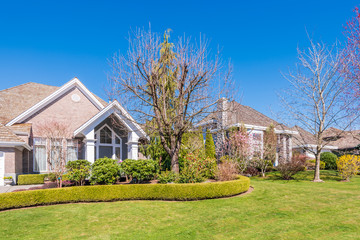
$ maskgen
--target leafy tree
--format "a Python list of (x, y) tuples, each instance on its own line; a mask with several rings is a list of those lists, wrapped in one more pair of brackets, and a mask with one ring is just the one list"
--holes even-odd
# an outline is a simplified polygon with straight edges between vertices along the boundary
[(206, 133), (205, 148), (205, 155), (208, 157), (212, 158), (216, 158), (216, 153), (215, 146), (212, 134), (210, 132), (208, 128)]

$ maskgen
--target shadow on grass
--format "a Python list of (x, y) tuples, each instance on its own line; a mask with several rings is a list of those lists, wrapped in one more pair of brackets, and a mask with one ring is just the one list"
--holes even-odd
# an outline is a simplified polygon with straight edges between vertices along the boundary
[[(321, 170), (320, 173), (320, 178), (325, 181), (340, 181), (341, 179), (337, 171), (333, 170)], [(312, 181), (314, 177), (314, 171), (312, 170), (310, 171), (301, 171), (294, 175), (292, 180), (287, 180), (290, 181)], [(253, 177), (252, 178), (252, 179), (261, 180), (268, 180), (273, 181), (280, 180), (285, 181), (281, 177), (280, 173), (277, 171), (273, 172), (269, 172), (265, 178), (259, 176)]]

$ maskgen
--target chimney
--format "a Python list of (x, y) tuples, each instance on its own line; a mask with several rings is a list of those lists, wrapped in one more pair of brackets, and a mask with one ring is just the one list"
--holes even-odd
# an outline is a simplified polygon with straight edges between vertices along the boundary
[(218, 101), (217, 105), (218, 119), (217, 119), (219, 124), (218, 125), (218, 129), (224, 129), (227, 125), (227, 115), (229, 104), (228, 105), (228, 100), (225, 98), (220, 98)]

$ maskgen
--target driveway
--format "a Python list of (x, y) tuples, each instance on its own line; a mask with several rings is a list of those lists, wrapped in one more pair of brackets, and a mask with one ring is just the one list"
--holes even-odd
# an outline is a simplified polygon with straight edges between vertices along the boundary
[(12, 192), (13, 191), (21, 189), (29, 189), (29, 188), (42, 186), (44, 184), (40, 184), (36, 185), (22, 185), (6, 186), (0, 186), (0, 193)]

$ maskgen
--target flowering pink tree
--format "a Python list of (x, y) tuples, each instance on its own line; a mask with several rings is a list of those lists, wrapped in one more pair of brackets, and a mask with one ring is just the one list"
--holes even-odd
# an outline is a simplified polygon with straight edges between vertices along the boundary
[(232, 131), (229, 133), (229, 137), (226, 138), (221, 151), (223, 155), (225, 155), (231, 160), (237, 162), (239, 169), (240, 173), (243, 173), (250, 164), (254, 153), (254, 142), (251, 135), (247, 131), (243, 125), (239, 130)]
[[(342, 58), (342, 69), (345, 74), (347, 80), (351, 83), (348, 91), (347, 92), (347, 97), (359, 99), (360, 95), (360, 15), (359, 8), (357, 7), (354, 9), (355, 15), (351, 20), (347, 22), (343, 29), (345, 29), (344, 34), (346, 38), (346, 45), (344, 50), (344, 54)], [(355, 105), (356, 112), (360, 107), (360, 103)]]

